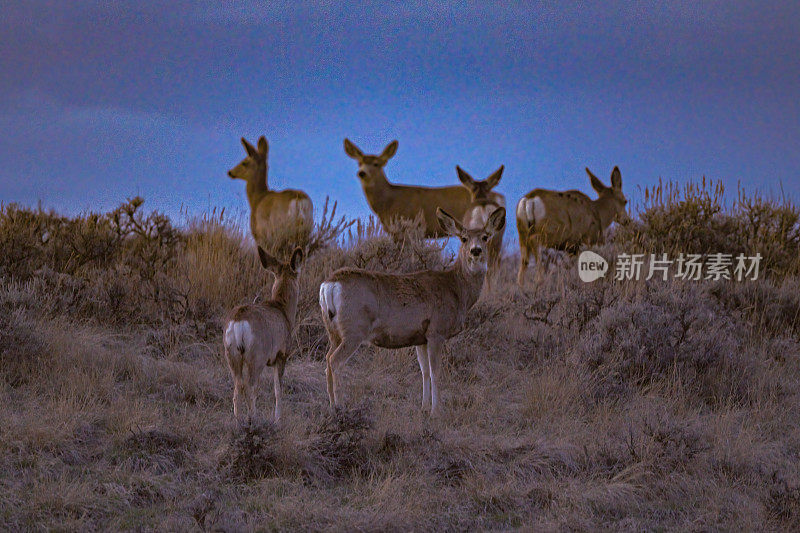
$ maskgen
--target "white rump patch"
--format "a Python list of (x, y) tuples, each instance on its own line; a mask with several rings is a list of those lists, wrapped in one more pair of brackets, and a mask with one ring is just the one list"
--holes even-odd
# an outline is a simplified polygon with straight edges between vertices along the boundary
[(298, 200), (291, 200), (288, 207), (287, 212), (288, 218), (301, 218), (301, 211)]
[(313, 224), (313, 208), (310, 200), (304, 199), (294, 199), (289, 202), (286, 213), (287, 218), (290, 219), (300, 220), (309, 225)]
[(224, 343), (229, 352), (234, 351), (241, 353), (249, 351), (253, 344), (254, 338), (250, 324), (246, 321), (230, 321), (224, 334)]
[(332, 320), (338, 313), (340, 308), (342, 288), (341, 283), (337, 282), (323, 282), (320, 286), (319, 301), (323, 315)]
[(470, 208), (465, 221), (465, 226), (469, 229), (480, 229), (484, 227), (489, 216), (489, 210), (494, 211), (495, 207), (483, 206), (477, 206)]
[(518, 218), (532, 225), (538, 220), (543, 220), (546, 215), (546, 211), (544, 203), (540, 197), (536, 196), (532, 198), (522, 198), (517, 205), (517, 211), (516, 213)]

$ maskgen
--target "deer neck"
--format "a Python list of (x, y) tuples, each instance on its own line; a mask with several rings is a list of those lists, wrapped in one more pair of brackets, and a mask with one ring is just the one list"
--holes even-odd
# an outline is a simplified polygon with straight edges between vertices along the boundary
[(392, 186), (387, 179), (384, 172), (381, 170), (380, 174), (374, 178), (368, 183), (362, 182), (362, 188), (369, 204), (372, 209), (379, 213), (390, 203), (392, 198), (391, 193)]
[(603, 194), (598, 199), (593, 201), (594, 206), (601, 223), (601, 229), (604, 230), (610, 226), (614, 216), (615, 211), (614, 200), (612, 196)]
[(266, 166), (259, 166), (253, 174), (247, 179), (246, 188), (246, 192), (251, 208), (255, 207), (260, 199), (269, 191), (267, 179), (267, 171)]
[(486, 270), (470, 271), (466, 265), (466, 260), (459, 257), (454, 265), (449, 271), (454, 278), (459, 292), (459, 298), (466, 311), (470, 309), (479, 298), (483, 285), (486, 273)]
[(283, 277), (278, 277), (272, 287), (272, 295), (271, 299), (276, 305), (282, 309), (291, 329), (293, 328), (296, 318), (298, 299), (298, 291), (296, 279), (287, 279)]

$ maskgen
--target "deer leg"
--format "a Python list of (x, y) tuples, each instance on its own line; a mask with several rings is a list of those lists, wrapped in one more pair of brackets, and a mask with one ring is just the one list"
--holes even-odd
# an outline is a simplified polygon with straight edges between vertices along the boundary
[(340, 399), (337, 393), (338, 387), (338, 377), (336, 374), (342, 364), (344, 364), (360, 345), (361, 340), (356, 341), (343, 338), (341, 343), (327, 358), (327, 374), (329, 397), (331, 408), (340, 407)]
[(234, 417), (240, 425), (243, 422), (242, 417), (243, 415), (242, 396), (246, 394), (242, 377), (242, 358), (231, 353), (226, 346), (225, 353), (226, 358), (233, 382), (233, 407)]
[(443, 343), (443, 339), (435, 338), (428, 338), (427, 349), (430, 371), (431, 405), (431, 417), (435, 416), (439, 414), (439, 396), (438, 391), (441, 350)]
[(424, 411), (430, 403), (431, 399), (430, 387), (431, 383), (430, 372), (430, 366), (427, 349), (427, 345), (419, 345), (415, 347), (418, 361), (422, 376), (422, 410)]
[(246, 392), (245, 385), (241, 377), (234, 376), (233, 405), (234, 417), (240, 425), (244, 423), (243, 402), (243, 396), (246, 397)]
[(246, 387), (248, 406), (248, 422), (252, 423), (254, 415), (256, 417), (256, 402), (258, 386), (257, 379), (257, 374), (253, 370), (252, 366), (248, 366), (248, 378), (246, 382)]
[(534, 279), (537, 284), (541, 283), (544, 278), (545, 270), (544, 265), (542, 261), (541, 246), (539, 239), (534, 237), (531, 242), (531, 246), (533, 250), (535, 262), (535, 275)]
[(331, 411), (334, 407), (333, 384), (333, 376), (330, 365), (330, 359), (334, 351), (338, 348), (341, 343), (341, 338), (336, 331), (330, 321), (324, 320), (329, 339), (329, 349), (325, 356), (326, 364), (326, 374), (327, 388)]
[(520, 287), (524, 286), (524, 277), (529, 264), (530, 252), (530, 246), (527, 237), (527, 233), (524, 237), (520, 232), (520, 264), (517, 278), (517, 282)]
[(282, 383), (286, 360), (285, 354), (281, 353), (276, 357), (276, 362), (273, 369), (275, 405), (274, 418), (275, 422), (280, 421), (281, 411)]

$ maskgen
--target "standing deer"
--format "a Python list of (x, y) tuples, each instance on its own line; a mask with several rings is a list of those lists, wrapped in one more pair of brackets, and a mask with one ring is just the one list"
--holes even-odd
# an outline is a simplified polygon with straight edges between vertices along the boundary
[(378, 216), (384, 228), (389, 228), (392, 221), (399, 218), (413, 221), (422, 213), (425, 238), (444, 237), (436, 218), (436, 208), (440, 207), (451, 214), (458, 220), (462, 220), (466, 211), (470, 205), (470, 193), (462, 186), (434, 187), (398, 185), (390, 183), (387, 179), (383, 168), (397, 151), (398, 141), (394, 140), (388, 144), (380, 155), (366, 155), (347, 138), (343, 140), (345, 153), (358, 162), (358, 176), (368, 203), (373, 212)]
[(242, 396), (246, 399), (248, 406), (248, 420), (253, 420), (257, 391), (256, 385), (265, 366), (274, 367), (275, 421), (279, 420), (281, 413), (281, 393), (282, 379), (290, 345), (291, 335), (295, 323), (298, 298), (298, 285), (297, 278), (304, 256), (302, 248), (295, 248), (289, 263), (284, 263), (271, 256), (259, 246), (258, 253), (262, 266), (275, 274), (270, 300), (262, 304), (243, 305), (236, 308), (230, 313), (226, 323), (223, 341), (226, 359), (234, 382), (233, 403), (234, 417), (242, 423)]
[[(505, 197), (501, 194), (492, 191), (501, 179), (504, 168), (502, 164), (500, 168), (483, 181), (476, 181), (466, 172), (457, 165), (456, 168), (459, 180), (470, 193), (471, 197), (471, 203), (466, 212), (462, 221), (467, 229), (478, 229), (484, 226), (490, 214), (501, 207), (505, 208)], [(491, 238), (488, 244), (488, 264), (490, 273), (495, 272), (499, 265), (504, 231), (500, 231)]]
[(273, 231), (294, 227), (299, 230), (296, 236), (300, 241), (307, 239), (313, 226), (313, 208), (311, 200), (304, 191), (289, 189), (280, 191), (270, 190), (268, 186), (267, 172), (268, 166), (268, 145), (265, 136), (258, 138), (257, 149), (242, 137), (241, 141), (248, 155), (237, 166), (227, 172), (231, 179), (242, 179), (246, 181), (246, 192), (250, 209), (250, 226), (252, 234), (258, 244), (263, 245), (269, 242)]
[(498, 208), (480, 229), (469, 229), (439, 207), (436, 213), (443, 234), (460, 237), (461, 243), (456, 263), (446, 271), (423, 271), (406, 274), (392, 274), (349, 268), (339, 269), (320, 286), (320, 305), (330, 344), (326, 370), (329, 399), (332, 410), (340, 405), (338, 392), (338, 371), (364, 340), (378, 347), (394, 349), (415, 346), (423, 381), (422, 394), (422, 410), (430, 403), (432, 417), (440, 409), (438, 392), (441, 349), (445, 340), (461, 332), (468, 311), (478, 299), (487, 269), (487, 243), (494, 235), (503, 230), (505, 223), (505, 208)]
[(518, 275), (518, 284), (522, 287), (531, 251), (533, 251), (536, 264), (536, 281), (541, 280), (543, 273), (540, 258), (540, 247), (549, 247), (574, 253), (583, 244), (603, 243), (603, 233), (612, 221), (624, 222), (629, 219), (625, 208), (627, 201), (622, 191), (621, 173), (618, 167), (614, 167), (611, 176), (611, 187), (607, 187), (586, 167), (592, 186), (600, 197), (594, 201), (578, 190), (558, 191), (535, 189), (526, 194), (517, 204), (516, 217), (519, 236), (521, 259)]

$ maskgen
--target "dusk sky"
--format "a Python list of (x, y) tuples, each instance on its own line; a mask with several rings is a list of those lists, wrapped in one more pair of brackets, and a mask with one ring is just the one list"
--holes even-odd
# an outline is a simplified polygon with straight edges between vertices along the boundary
[(182, 206), (195, 215), (218, 207), (241, 217), (247, 208), (243, 183), (225, 175), (245, 155), (239, 139), (266, 135), (270, 145), (270, 187), (307, 190), (318, 209), (327, 194), (351, 217), (370, 213), (356, 177), (356, 163), (345, 155), (341, 142), (347, 136), (367, 153), (378, 153), (391, 139), (399, 139), (399, 151), (386, 167), (387, 178), (398, 183), (434, 185), (457, 184), (455, 164), (482, 179), (503, 163), (507, 168), (499, 188), (511, 206), (530, 188), (578, 188), (593, 195), (583, 168), (587, 166), (607, 182), (613, 165), (620, 165), (625, 193), (633, 198), (660, 178), (681, 182), (705, 177), (722, 180), (733, 197), (739, 180), (746, 189), (800, 199), (800, 2), (606, 2), (578, 8), (572, 3), (517, 3), (369, 2), (347, 7), (337, 2), (129, 2), (6, 2), (0, 13), (0, 201), (42, 206), (70, 214), (111, 209), (134, 194), (145, 197), (145, 207), (176, 215)]

